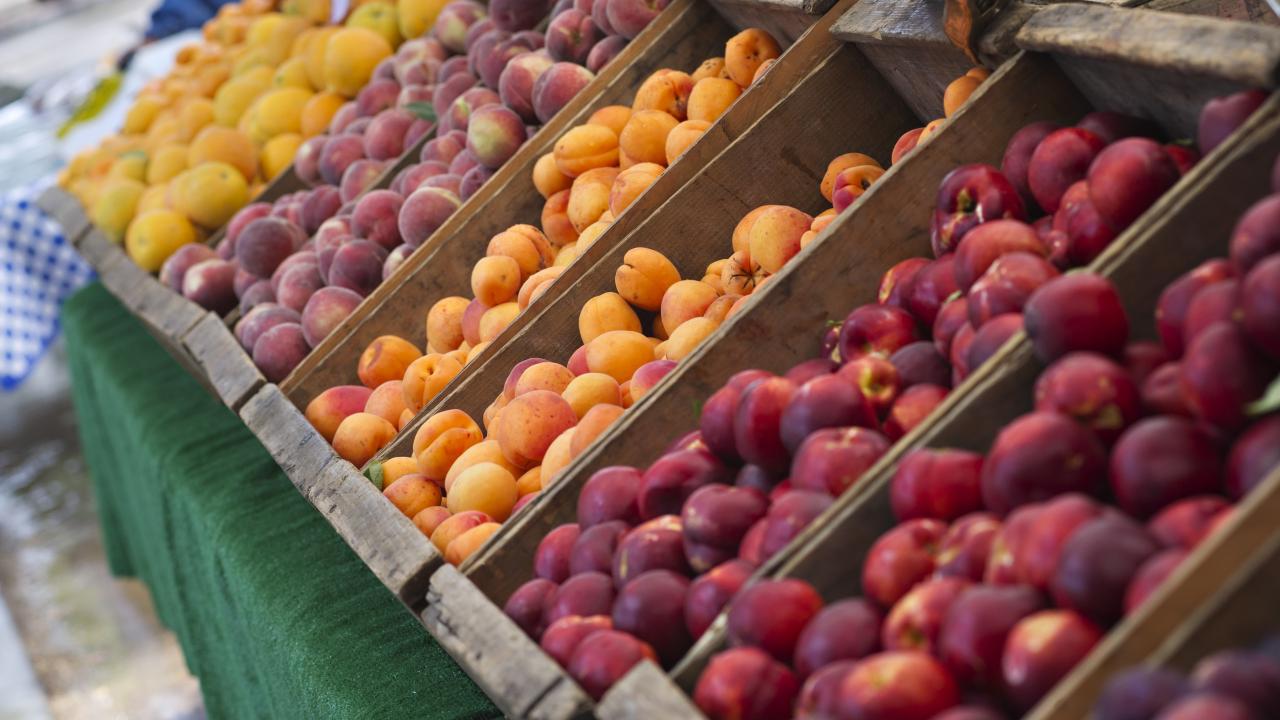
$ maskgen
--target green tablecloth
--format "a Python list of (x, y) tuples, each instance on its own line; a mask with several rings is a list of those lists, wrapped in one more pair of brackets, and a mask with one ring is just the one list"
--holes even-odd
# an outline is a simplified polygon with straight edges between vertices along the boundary
[(107, 553), (114, 574), (139, 578), (149, 586), (161, 619), (178, 636), (191, 671), (200, 681), (210, 718), (475, 718), (499, 716), (496, 708), (369, 571), (295, 488), (238, 418), (205, 392), (101, 285), (94, 282), (69, 300), (63, 312), (84, 455), (93, 479)]

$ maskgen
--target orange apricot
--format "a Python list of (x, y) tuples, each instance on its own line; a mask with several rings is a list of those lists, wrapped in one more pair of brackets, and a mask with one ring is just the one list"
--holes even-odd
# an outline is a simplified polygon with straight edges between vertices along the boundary
[(635, 163), (652, 163), (663, 165), (666, 161), (665, 147), (668, 135), (681, 121), (663, 110), (644, 109), (635, 111), (619, 136), (619, 148)]
[(548, 487), (555, 482), (559, 473), (572, 462), (571, 446), (572, 439), (576, 433), (576, 428), (572, 427), (565, 430), (554, 439), (544, 455), (540, 470), (541, 478)]
[(800, 237), (808, 230), (813, 218), (808, 214), (798, 209), (783, 205), (773, 205), (761, 213), (751, 228), (748, 238), (748, 247), (751, 259), (758, 264), (765, 272), (775, 273), (800, 250)]
[(482, 511), (498, 522), (508, 519), (518, 497), (516, 478), (505, 467), (489, 462), (483, 462), (469, 467), (457, 476), (451, 486), (446, 499), (446, 506), (455, 514), (468, 511)]
[(642, 247), (636, 247), (627, 251), (620, 266), (615, 273), (615, 287), (619, 295), (627, 302), (644, 310), (655, 311), (660, 309), (663, 296), (670, 287), (681, 279), (679, 272), (672, 262), (658, 251)]
[(548, 361), (544, 361), (528, 367), (521, 374), (515, 385), (513, 398), (537, 390), (547, 390), (557, 393), (562, 393), (574, 378), (574, 374), (566, 367), (558, 363)]
[(500, 446), (495, 439), (487, 439), (469, 448), (455, 460), (445, 477), (445, 487), (446, 495), (449, 493), (456, 478), (468, 468), (481, 463), (495, 463), (507, 469), (514, 476), (520, 473), (520, 469), (506, 459), (501, 450)]
[(569, 219), (567, 212), (571, 194), (571, 190), (562, 190), (549, 197), (544, 204), (541, 216), (541, 228), (553, 248), (560, 248), (577, 240), (578, 232)]
[(945, 89), (943, 99), (945, 117), (951, 117), (977, 89), (983, 80), (967, 75), (954, 79)]
[(471, 287), (474, 297), (491, 308), (515, 299), (522, 281), (520, 264), (514, 258), (504, 255), (494, 255), (482, 258), (474, 264), (471, 276)]
[(352, 414), (363, 411), (372, 392), (370, 388), (362, 386), (348, 385), (329, 388), (310, 401), (305, 410), (305, 416), (308, 421), (327, 441), (331, 442), (338, 427), (345, 418)]
[(537, 492), (542, 489), (541, 476), (542, 468), (540, 465), (532, 468), (527, 471), (516, 480), (516, 485), (518, 496), (522, 498), (531, 493)]
[(430, 354), (418, 359), (406, 369), (401, 386), (406, 408), (418, 413), (461, 371), (461, 364), (451, 356), (439, 354)]
[(668, 166), (675, 162), (677, 158), (687, 151), (706, 131), (710, 127), (710, 123), (704, 120), (687, 120), (680, 123), (668, 134), (664, 152)]
[(687, 110), (688, 100), (693, 88), (693, 79), (686, 73), (669, 69), (660, 69), (651, 74), (641, 85), (636, 94), (632, 107), (633, 113), (644, 110), (659, 110), (672, 116), (678, 121), (687, 119)]
[(704, 340), (718, 328), (719, 323), (715, 320), (704, 317), (696, 317), (683, 323), (671, 333), (670, 337), (663, 345), (663, 353), (664, 359), (679, 361), (691, 354)]
[(567, 132), (556, 142), (553, 150), (556, 166), (563, 175), (574, 178), (588, 170), (605, 167), (615, 167), (618, 163), (619, 137), (608, 126), (587, 124), (574, 127)]
[(751, 228), (760, 215), (767, 211), (772, 205), (762, 205), (748, 212), (738, 223), (735, 227), (732, 234), (732, 249), (736, 252), (747, 250), (749, 245), (749, 235)]
[(702, 316), (718, 295), (715, 288), (698, 280), (682, 280), (671, 285), (664, 294), (659, 309), (664, 326), (668, 333), (673, 333), (681, 324), (690, 319)]
[(750, 295), (759, 284), (763, 281), (767, 274), (759, 265), (753, 261), (748, 250), (743, 250), (734, 253), (722, 268), (721, 281), (723, 289), (726, 294), (736, 294), (742, 296)]
[(583, 417), (575, 428), (570, 444), (570, 458), (576, 458), (586, 449), (622, 415), (625, 409), (618, 405), (606, 404), (600, 404), (591, 408)]
[(570, 405), (579, 420), (593, 407), (600, 404), (620, 404), (619, 383), (612, 377), (603, 373), (589, 372), (574, 377), (562, 391), (562, 396)]
[(699, 120), (712, 123), (721, 116), (743, 91), (733, 80), (714, 77), (709, 77), (696, 82), (690, 96), (687, 113), (689, 120)]
[(654, 359), (653, 344), (650, 339), (637, 332), (622, 330), (616, 330), (603, 333), (586, 345), (586, 358), (589, 371), (607, 374), (620, 383), (628, 380), (637, 368)]
[(458, 349), (465, 341), (462, 329), (462, 318), (470, 301), (460, 296), (449, 296), (435, 302), (428, 312), (426, 320), (426, 334), (428, 347), (431, 352), (442, 353)]
[(402, 380), (390, 380), (377, 387), (371, 394), (363, 411), (385, 419), (394, 425), (398, 425), (402, 414), (407, 409), (404, 403), (401, 387)]
[(537, 272), (549, 266), (554, 259), (554, 252), (546, 236), (538, 229), (530, 225), (521, 224), (513, 226), (491, 238), (486, 249), (486, 256), (506, 256), (515, 260), (519, 264), (522, 281)]
[(470, 529), (448, 543), (444, 555), (445, 561), (454, 566), (459, 566), (483, 546), (486, 541), (502, 527), (499, 522), (489, 522)]
[(517, 303), (512, 300), (493, 307), (486, 311), (480, 321), (480, 337), (482, 342), (491, 342), (514, 321), (521, 311)]
[(537, 297), (544, 291), (544, 285), (548, 285), (552, 282), (564, 271), (564, 267), (552, 266), (531, 275), (522, 285), (517, 297), (517, 305), (522, 311)]
[(451, 542), (473, 528), (492, 522), (492, 518), (479, 511), (468, 511), (454, 514), (440, 522), (430, 536), (430, 540), (439, 552), (443, 555)]
[(722, 277), (723, 269), (730, 261), (728, 258), (717, 260), (707, 265), (702, 281), (710, 285), (721, 295), (727, 294), (724, 286)]
[(411, 457), (393, 457), (382, 462), (381, 465), (383, 476), (383, 488), (387, 487), (396, 480), (406, 475), (417, 474), (419, 473), (418, 465), (415, 459)]
[(577, 418), (569, 404), (557, 393), (544, 390), (536, 390), (512, 399), (503, 410), (494, 435), (505, 458), (516, 467), (527, 468), (540, 463), (552, 441), (565, 430), (577, 424)]
[(536, 161), (532, 175), (534, 185), (536, 190), (542, 195), (544, 199), (559, 191), (568, 189), (573, 179), (561, 172), (556, 162), (554, 152), (544, 154)]
[(576, 232), (580, 234), (586, 227), (596, 222), (609, 207), (610, 193), (614, 182), (619, 173), (618, 169), (610, 167), (593, 169), (583, 173), (576, 178), (571, 188), (568, 205), (566, 210), (568, 218)]
[(336, 454), (360, 468), (365, 464), (396, 436), (396, 427), (383, 418), (369, 413), (359, 412), (346, 417), (338, 427), (333, 439), (333, 446)]
[(776, 40), (766, 31), (758, 28), (749, 28), (737, 34), (726, 43), (725, 54), (725, 68), (730, 78), (740, 86), (744, 88), (750, 85), (760, 65), (766, 61), (780, 56), (781, 50)]
[(608, 292), (596, 296), (585, 302), (579, 314), (578, 323), (580, 336), (584, 344), (588, 344), (597, 337), (607, 332), (622, 330), (640, 333), (641, 323), (635, 312), (619, 293)]
[[(643, 162), (635, 165), (619, 173), (611, 189), (608, 208), (615, 216), (620, 214), (628, 207), (656, 181), (664, 171), (664, 167), (656, 163)], [(580, 241), (584, 240), (581, 235)]]
[(820, 185), (820, 191), (823, 197), (830, 203), (836, 178), (844, 169), (861, 165), (869, 165), (879, 168), (880, 164), (873, 158), (861, 153), (852, 152), (840, 155), (829, 162)]
[(398, 510), (408, 518), (412, 518), (426, 508), (439, 505), (443, 496), (437, 484), (424, 476), (419, 474), (411, 474), (400, 477), (385, 488), (383, 494)]
[(599, 109), (592, 113), (587, 120), (587, 124), (600, 125), (610, 128), (616, 135), (620, 135), (633, 113), (630, 107), (619, 105), (611, 105)]
[(722, 57), (713, 57), (703, 61), (690, 76), (695, 84), (705, 78), (722, 78), (726, 60)]
[(759, 81), (772, 66), (777, 63), (777, 58), (771, 58), (760, 64), (753, 75), (751, 83), (754, 84)]
[(423, 355), (416, 346), (400, 337), (391, 335), (385, 335), (374, 339), (362, 353), (358, 361), (357, 374), (363, 384), (370, 388), (376, 388), (386, 381), (403, 377), (407, 368)]
[(453, 515), (448, 509), (441, 505), (436, 505), (424, 509), (412, 518), (414, 525), (429, 539), (433, 532), (446, 520)]

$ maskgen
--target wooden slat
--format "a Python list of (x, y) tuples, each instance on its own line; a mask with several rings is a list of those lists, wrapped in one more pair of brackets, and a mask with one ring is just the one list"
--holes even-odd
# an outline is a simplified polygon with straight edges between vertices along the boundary
[(613, 720), (650, 720), (657, 718), (672, 720), (679, 718), (701, 718), (702, 714), (687, 696), (672, 685), (670, 680), (659, 667), (650, 662), (646, 661), (637, 665), (606, 693), (597, 710), (597, 718)]
[(294, 407), (290, 405), (274, 384), (266, 384), (251, 397), (240, 410), (241, 418), (293, 483), (307, 496), (326, 467), (337, 460), (327, 443)]
[(237, 409), (255, 392), (267, 382), (224, 322), (215, 313), (205, 313), (183, 337), (182, 342), (202, 369), (204, 375), (215, 390), (217, 397), (233, 410)]
[(62, 228), (64, 235), (69, 242), (77, 238), (88, 228), (89, 222), (86, 213), (76, 198), (61, 188), (55, 185), (46, 189), (37, 200), (37, 206), (54, 219)]
[(719, 13), (737, 27), (761, 27), (767, 29), (781, 41), (791, 42), (796, 40), (835, 4), (835, 0), (709, 0)]
[(490, 603), (452, 566), (444, 566), (431, 577), (426, 610), (422, 614), (422, 621), (439, 642), (498, 706), (508, 718), (568, 719), (591, 716), (591, 701), (536, 644), (498, 608)]

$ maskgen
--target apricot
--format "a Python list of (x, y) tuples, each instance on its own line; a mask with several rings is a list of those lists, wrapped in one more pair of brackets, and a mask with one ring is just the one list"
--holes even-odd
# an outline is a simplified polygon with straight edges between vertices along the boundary
[(574, 127), (567, 132), (555, 143), (553, 151), (556, 166), (562, 174), (570, 178), (574, 178), (589, 170), (597, 168), (615, 167), (618, 163), (619, 155), (619, 136), (610, 128), (604, 125), (588, 124)]
[(633, 113), (645, 110), (656, 110), (664, 112), (679, 121), (687, 119), (687, 104), (694, 85), (692, 78), (686, 73), (669, 69), (660, 69), (646, 79), (637, 91), (632, 107)]
[[(576, 247), (580, 252), (589, 247), (607, 230), (612, 223), (600, 220), (597, 221), (586, 227), (579, 236)], [(615, 188), (617, 185), (617, 181), (615, 181)]]
[(697, 280), (682, 280), (671, 285), (664, 294), (660, 304), (660, 313), (663, 325), (669, 333), (673, 333), (681, 324), (690, 319), (702, 316), (718, 295), (715, 289), (709, 285)]
[(445, 561), (454, 566), (460, 565), (473, 554), (495, 533), (502, 527), (499, 522), (488, 522), (472, 528), (448, 543), (444, 555)]
[(522, 285), (517, 297), (517, 305), (522, 311), (535, 299), (540, 296), (547, 286), (559, 276), (565, 269), (561, 266), (552, 266), (531, 275)]
[(618, 405), (608, 404), (599, 404), (590, 409), (575, 428), (570, 444), (570, 458), (576, 458), (587, 448), (611, 425), (622, 415), (625, 409)]
[(587, 124), (600, 125), (610, 128), (616, 135), (620, 135), (631, 116), (632, 110), (628, 107), (620, 105), (611, 105), (599, 109), (592, 113), (587, 120)]
[(734, 252), (743, 251), (749, 249), (749, 234), (752, 227), (760, 216), (769, 209), (773, 205), (765, 205), (756, 208), (748, 212), (738, 223), (735, 227), (732, 236), (732, 248)]
[(957, 111), (982, 82), (982, 78), (974, 77), (967, 74), (954, 80), (945, 88), (943, 99), (945, 117), (949, 118)]
[(777, 61), (777, 59), (769, 59), (760, 64), (757, 69), (752, 78), (752, 84), (754, 84), (760, 80), (764, 75)]
[(666, 159), (666, 165), (670, 165), (700, 138), (710, 126), (709, 122), (702, 120), (686, 120), (677, 125), (667, 136), (664, 152)]
[(879, 168), (880, 164), (873, 158), (865, 154), (853, 152), (840, 155), (829, 162), (820, 185), (820, 192), (825, 199), (830, 202), (837, 176), (845, 169), (862, 165), (869, 165)]
[(488, 461), (471, 466), (456, 477), (449, 490), (445, 505), (455, 514), (468, 511), (478, 511), (486, 513), (495, 520), (501, 522), (508, 518), (518, 498), (515, 476), (504, 467)]
[(561, 393), (563, 398), (569, 403), (576, 416), (580, 419), (593, 407), (600, 404), (620, 404), (621, 399), (619, 385), (613, 377), (602, 373), (588, 372), (573, 378)]
[(723, 57), (713, 57), (703, 61), (690, 76), (695, 84), (706, 78), (724, 78), (725, 60)]
[(665, 147), (668, 135), (681, 121), (662, 110), (645, 110), (635, 111), (619, 136), (619, 148), (635, 163), (652, 163), (663, 165), (666, 161)]
[(555, 267), (565, 268), (573, 262), (579, 255), (578, 249), (576, 243), (572, 243), (563, 247), (558, 252), (554, 264)]
[(768, 275), (751, 257), (749, 251), (743, 250), (734, 253), (722, 268), (721, 280), (723, 289), (726, 294), (750, 295), (763, 281)]
[(551, 265), (554, 258), (554, 252), (548, 239), (541, 231), (531, 225), (519, 224), (495, 235), (491, 238), (486, 249), (486, 256), (506, 256), (512, 258), (519, 264), (522, 281), (537, 272)]
[(510, 301), (488, 309), (480, 320), (480, 341), (485, 342), (491, 342), (518, 316), (520, 309), (515, 301)]
[(545, 479), (548, 486), (554, 483), (559, 473), (570, 464), (573, 458), (571, 451), (572, 439), (576, 433), (576, 428), (568, 428), (555, 438), (547, 449), (540, 467), (540, 477)]
[(364, 409), (365, 412), (379, 416), (398, 427), (401, 416), (406, 409), (404, 404), (401, 386), (401, 380), (390, 380), (380, 385), (372, 392)]
[(917, 140), (916, 146), (923, 145), (941, 126), (945, 122), (945, 118), (939, 118), (929, 122), (921, 132)]
[(578, 324), (580, 336), (584, 344), (588, 344), (597, 337), (609, 331), (630, 331), (638, 333), (641, 331), (641, 323), (635, 312), (620, 294), (611, 292), (598, 295), (585, 302), (579, 314)]
[(766, 61), (780, 57), (781, 49), (776, 40), (767, 32), (758, 28), (749, 28), (736, 35), (725, 44), (725, 69), (733, 82), (744, 88), (750, 85), (760, 65)]
[(456, 478), (468, 468), (481, 463), (493, 463), (504, 467), (514, 476), (519, 473), (520, 469), (506, 459), (496, 439), (487, 439), (469, 448), (453, 463), (445, 477), (445, 492), (449, 493)]
[(413, 523), (419, 530), (425, 536), (429, 539), (436, 529), (446, 520), (453, 515), (448, 509), (441, 505), (436, 505), (424, 509), (412, 518)]
[(426, 334), (428, 349), (432, 352), (446, 352), (457, 349), (465, 342), (462, 326), (463, 315), (470, 301), (460, 296), (449, 296), (435, 302), (428, 312), (426, 320)]
[(363, 384), (370, 388), (376, 388), (390, 380), (401, 379), (410, 365), (422, 357), (422, 353), (416, 346), (400, 337), (391, 335), (384, 335), (374, 339), (362, 353), (358, 361), (357, 374)]
[(430, 536), (431, 542), (442, 555), (446, 552), (446, 549), (451, 542), (473, 528), (492, 522), (492, 518), (479, 511), (469, 511), (453, 514), (439, 523)]
[(708, 77), (696, 82), (690, 95), (687, 112), (689, 120), (712, 123), (722, 115), (741, 93), (742, 89), (733, 80), (715, 77)]
[(418, 464), (412, 457), (394, 457), (386, 460), (381, 463), (383, 478), (383, 488), (387, 487), (401, 477), (419, 473)]
[(419, 470), (424, 476), (439, 482), (443, 482), (454, 462), (472, 447), (483, 441), (483, 436), (479, 428), (468, 418), (469, 426), (458, 426), (439, 428), (432, 428), (433, 432), (428, 435), (428, 441), (419, 443), (424, 437), (423, 430), (427, 428), (434, 416), (424, 424), (415, 437), (415, 457)]
[(465, 342), (473, 345), (481, 342), (480, 333), (480, 321), (484, 315), (490, 308), (478, 299), (472, 299), (464, 310), (462, 318), (462, 329)]
[[(711, 334), (719, 327), (719, 321), (705, 317), (696, 317), (683, 323), (671, 333), (670, 337), (663, 345), (663, 355), (667, 360), (680, 361), (690, 354)], [(726, 316), (732, 303), (724, 307), (724, 312)]]
[(673, 263), (658, 251), (642, 247), (630, 249), (624, 256), (623, 263), (615, 273), (615, 286), (619, 296), (629, 303), (644, 310), (655, 311), (660, 309), (663, 296), (671, 286), (680, 281), (680, 275)]
[(722, 295), (726, 294), (726, 290), (724, 286), (722, 276), (724, 267), (730, 262), (730, 258), (725, 258), (709, 263), (701, 280), (715, 288), (718, 294)]
[(530, 366), (521, 373), (515, 385), (513, 398), (537, 390), (547, 390), (559, 394), (563, 392), (574, 378), (574, 374), (566, 367), (558, 363), (547, 361), (543, 361)]
[(646, 162), (637, 164), (619, 173), (611, 189), (608, 210), (615, 215), (619, 215), (628, 207), (656, 181), (664, 171), (664, 167), (659, 164)]
[(436, 483), (420, 474), (409, 474), (396, 479), (383, 490), (384, 496), (403, 514), (410, 519), (428, 507), (436, 506), (440, 504), (442, 497), (440, 489)]
[(346, 417), (339, 425), (333, 437), (333, 448), (338, 455), (358, 467), (362, 467), (380, 450), (396, 436), (396, 427), (383, 418), (369, 413), (359, 412)]
[[(480, 342), (473, 347), (466, 350), (467, 356), (467, 362), (469, 363), (475, 360), (485, 349), (491, 345), (491, 342)], [(465, 348), (466, 343), (464, 343)]]
[(806, 247), (821, 234), (822, 231), (833, 222), (836, 216), (834, 214), (829, 215), (825, 213), (814, 218), (809, 230), (803, 234), (800, 241), (801, 249)]
[(522, 498), (527, 495), (540, 491), (542, 488), (541, 478), (542, 474), (542, 466), (539, 465), (532, 468), (527, 471), (516, 480), (516, 487), (518, 496)]
[(514, 398), (503, 410), (500, 421), (493, 434), (505, 458), (516, 467), (525, 468), (540, 463), (552, 441), (563, 431), (576, 425), (577, 418), (571, 406), (559, 394), (544, 390), (536, 390)]
[(653, 344), (650, 339), (637, 332), (622, 330), (616, 330), (603, 333), (586, 345), (586, 358), (589, 371), (607, 374), (620, 383), (627, 381), (637, 368), (654, 359)]
[(461, 372), (461, 365), (454, 357), (433, 353), (417, 359), (406, 369), (402, 382), (402, 391), (406, 407), (416, 413), (420, 411)]
[(372, 390), (366, 387), (350, 385), (332, 387), (317, 395), (306, 407), (305, 416), (308, 421), (327, 441), (331, 443), (338, 427), (346, 417), (364, 410)]
[(703, 315), (704, 318), (712, 320), (718, 324), (723, 322), (728, 316), (729, 311), (732, 306), (741, 296), (733, 294), (725, 294), (718, 297), (708, 308)]
[(536, 162), (532, 176), (535, 188), (545, 199), (558, 192), (569, 188), (573, 179), (561, 172), (556, 162), (554, 152), (543, 154)]
[(514, 258), (504, 255), (482, 257), (473, 267), (471, 278), (471, 287), (474, 297), (492, 308), (512, 300), (516, 297), (522, 281), (520, 265)]
[(833, 200), (834, 208), (837, 212), (841, 212), (847, 208), (871, 187), (872, 183), (885, 173), (884, 169), (875, 166), (862, 165), (848, 168), (840, 172), (835, 181), (833, 192)]
[(620, 171), (616, 167), (590, 169), (578, 176), (571, 187), (568, 205), (566, 209), (567, 216), (575, 231), (580, 234), (586, 227), (596, 222), (609, 207), (610, 194), (612, 186)]
[(751, 259), (767, 273), (777, 273), (786, 262), (800, 251), (800, 238), (809, 228), (813, 220), (812, 216), (800, 210), (784, 205), (774, 205), (762, 212), (752, 226), (748, 236), (748, 246)]

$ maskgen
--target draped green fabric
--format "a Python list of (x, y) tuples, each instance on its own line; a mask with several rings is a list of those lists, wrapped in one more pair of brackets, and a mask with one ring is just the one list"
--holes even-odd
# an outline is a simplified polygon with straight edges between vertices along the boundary
[(83, 454), (92, 476), (109, 562), (115, 575), (138, 577), (148, 585), (161, 620), (178, 636), (191, 672), (199, 678), (210, 718), (486, 718), (500, 716), (490, 701), (379, 582), (295, 488), (237, 416), (204, 391), (100, 284), (93, 283), (69, 300), (63, 312)]

